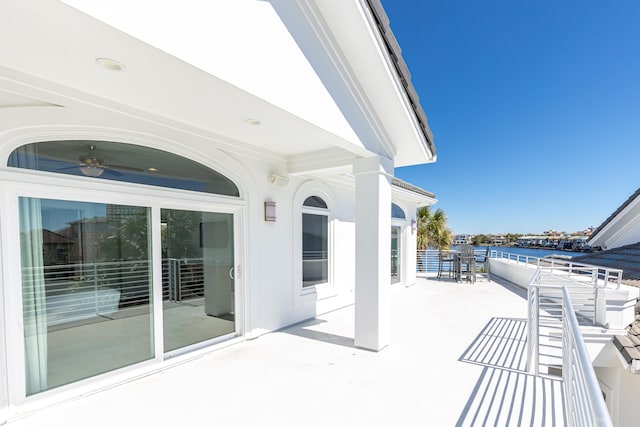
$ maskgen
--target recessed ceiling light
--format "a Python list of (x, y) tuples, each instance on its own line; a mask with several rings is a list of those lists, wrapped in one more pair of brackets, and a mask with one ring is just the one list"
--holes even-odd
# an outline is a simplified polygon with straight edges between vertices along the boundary
[(113, 71), (123, 71), (124, 69), (125, 68), (123, 64), (115, 60), (108, 58), (98, 58), (95, 60), (96, 64), (97, 64), (103, 68)]
[(255, 126), (257, 126), (261, 124), (260, 120), (253, 118), (248, 118), (244, 121), (248, 124)]

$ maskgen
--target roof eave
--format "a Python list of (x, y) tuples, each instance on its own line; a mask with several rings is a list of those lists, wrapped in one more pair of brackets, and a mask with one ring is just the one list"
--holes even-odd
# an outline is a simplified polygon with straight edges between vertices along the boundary
[(381, 0), (365, 0), (373, 16), (378, 31), (384, 43), (385, 49), (401, 83), (412, 111), (413, 111), (417, 124), (424, 138), (423, 143), (431, 162), (436, 161), (436, 148), (434, 142), (433, 134), (428, 124), (428, 118), (420, 102), (419, 97), (411, 79), (411, 74), (405, 61), (402, 55), (402, 51), (390, 27), (390, 21), (380, 1)]

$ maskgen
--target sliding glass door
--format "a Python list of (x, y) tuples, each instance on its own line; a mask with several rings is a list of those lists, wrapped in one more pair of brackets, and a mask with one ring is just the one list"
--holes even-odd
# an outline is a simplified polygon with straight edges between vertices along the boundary
[(151, 288), (150, 232), (149, 208), (99, 203), (78, 202), (20, 197), (19, 202), (20, 242), (22, 277), (26, 395), (33, 394), (152, 358), (154, 345)]
[[(163, 343), (164, 354), (236, 332), (234, 294), (234, 214), (166, 209), (158, 209), (159, 217), (153, 217), (151, 207), (19, 197), (19, 217), (25, 376), (25, 388), (27, 396), (144, 361), (163, 357), (154, 352), (156, 341)], [(154, 295), (153, 268), (162, 268), (162, 294)], [(161, 250), (152, 251), (151, 230), (159, 221)], [(154, 319), (154, 304), (162, 304), (162, 319)], [(154, 329), (154, 324), (161, 320), (163, 327)]]
[[(4, 322), (23, 325), (22, 334), (8, 334), (0, 338), (7, 341), (6, 360), (0, 360), (6, 367), (7, 385), (0, 384), (0, 424), (3, 407), (48, 390), (133, 365), (151, 365), (177, 354), (235, 335), (237, 329), (234, 285), (234, 215), (243, 209), (239, 188), (232, 180), (206, 165), (164, 150), (120, 142), (77, 139), (31, 142), (16, 148), (10, 155), (3, 174), (18, 174), (4, 183), (0, 206), (3, 216), (2, 230), (6, 245), (1, 268), (6, 279), (2, 284)], [(201, 211), (169, 209), (177, 206), (197, 206)]]
[(401, 279), (400, 263), (401, 261), (400, 245), (401, 227), (396, 226), (392, 226), (391, 229), (391, 284), (399, 283)]
[(163, 285), (163, 311), (164, 351), (168, 352), (235, 332), (234, 285), (234, 255), (233, 214), (161, 209)]

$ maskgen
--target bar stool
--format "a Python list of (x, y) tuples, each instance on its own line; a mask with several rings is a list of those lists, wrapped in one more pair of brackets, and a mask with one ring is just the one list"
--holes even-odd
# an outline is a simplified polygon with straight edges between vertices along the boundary
[(444, 252), (439, 248), (438, 255), (438, 272), (437, 279), (439, 280), (443, 277), (443, 273), (447, 272), (449, 278), (451, 278), (453, 273), (454, 273), (453, 269), (454, 259), (453, 254), (449, 253), (448, 251)]

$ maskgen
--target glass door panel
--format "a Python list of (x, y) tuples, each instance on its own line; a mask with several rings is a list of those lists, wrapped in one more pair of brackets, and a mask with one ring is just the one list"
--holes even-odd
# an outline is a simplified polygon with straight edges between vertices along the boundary
[(400, 250), (399, 252), (400, 244), (400, 234), (401, 228), (393, 226), (391, 229), (391, 282), (392, 284), (400, 282)]
[(234, 285), (234, 259), (233, 214), (161, 209), (163, 293), (164, 348), (166, 352), (235, 332)]
[(26, 394), (30, 395), (72, 382), (136, 363), (153, 357), (153, 320), (152, 315), (149, 209), (144, 207), (53, 200), (21, 197), (19, 201), (25, 360)]

